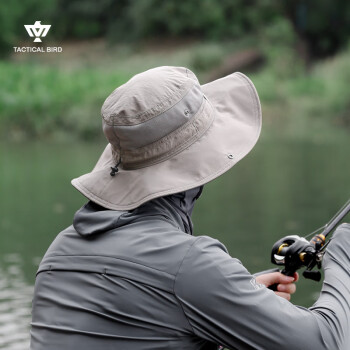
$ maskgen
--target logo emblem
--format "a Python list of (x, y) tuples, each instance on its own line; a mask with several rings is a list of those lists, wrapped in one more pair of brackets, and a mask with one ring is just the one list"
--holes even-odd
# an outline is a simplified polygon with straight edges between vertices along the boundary
[(45, 37), (47, 34), (51, 26), (52, 25), (41, 25), (41, 21), (37, 21), (33, 24), (35, 25), (24, 25), (25, 29), (26, 29), (30, 37), (35, 37), (34, 42), (41, 42), (43, 41), (39, 38), (41, 37)]

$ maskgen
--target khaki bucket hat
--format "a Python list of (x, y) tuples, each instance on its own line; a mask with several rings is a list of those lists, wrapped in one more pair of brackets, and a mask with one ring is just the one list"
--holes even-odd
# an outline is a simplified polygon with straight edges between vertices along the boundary
[(235, 73), (201, 86), (193, 72), (183, 67), (173, 67), (165, 66), (148, 70), (135, 76), (112, 92), (101, 107), (103, 130), (109, 142), (93, 170), (89, 173), (72, 180), (72, 185), (90, 200), (106, 208), (117, 210), (128, 210), (133, 209), (154, 198), (187, 190), (204, 184), (223, 174), (245, 156), (254, 146), (259, 136), (261, 128), (261, 108), (257, 93), (251, 81), (243, 73)]

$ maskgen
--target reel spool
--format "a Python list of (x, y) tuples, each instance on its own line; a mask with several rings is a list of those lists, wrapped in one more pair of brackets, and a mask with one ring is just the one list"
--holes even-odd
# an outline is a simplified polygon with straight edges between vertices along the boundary
[(273, 245), (271, 253), (271, 263), (281, 266), (284, 266), (282, 273), (288, 276), (293, 276), (296, 271), (304, 266), (308, 268), (303, 273), (303, 277), (317, 281), (320, 281), (321, 277), (321, 273), (318, 271), (311, 271), (316, 265), (320, 269), (323, 255), (320, 250), (324, 246), (325, 238), (323, 235), (315, 235), (309, 243), (306, 239), (296, 235), (290, 235), (292, 236), (287, 236), (279, 240)]

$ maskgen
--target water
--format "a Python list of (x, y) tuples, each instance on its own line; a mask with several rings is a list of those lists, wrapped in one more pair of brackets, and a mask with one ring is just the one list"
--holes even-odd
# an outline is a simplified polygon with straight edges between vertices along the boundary
[[(271, 245), (278, 239), (287, 234), (305, 235), (326, 222), (350, 196), (349, 174), (350, 170), (349, 154), (350, 138), (342, 137), (331, 141), (315, 143), (301, 140), (282, 140), (262, 139), (251, 154), (230, 171), (205, 187), (194, 213), (195, 233), (213, 236), (224, 243), (232, 256), (238, 257), (250, 271), (254, 272), (273, 267), (269, 261)], [(69, 184), (71, 179), (91, 170), (105, 144), (67, 144), (29, 143), (25, 144), (1, 145), (0, 154), (0, 349), (15, 350), (26, 350), (29, 344), (29, 329), (31, 301), (36, 269), (47, 248), (58, 232), (70, 225), (75, 211), (87, 200)], [(291, 300), (297, 304), (309, 307), (317, 299), (320, 283), (302, 279), (298, 284), (298, 290)]]
[(29, 344), (28, 333), (28, 325), (31, 319), (30, 308), (29, 308), (33, 292), (33, 286), (26, 282), (23, 273), (21, 257), (17, 254), (7, 254), (2, 257), (0, 269), (0, 347), (9, 350), (18, 350), (27, 349)]

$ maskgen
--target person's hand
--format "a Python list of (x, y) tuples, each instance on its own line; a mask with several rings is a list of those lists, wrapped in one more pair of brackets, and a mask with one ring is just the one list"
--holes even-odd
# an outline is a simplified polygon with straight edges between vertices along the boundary
[(292, 299), (291, 298), (291, 294), (295, 293), (296, 289), (296, 286), (294, 282), (298, 281), (299, 277), (297, 271), (292, 277), (286, 276), (279, 272), (269, 273), (260, 275), (256, 277), (256, 281), (261, 284), (265, 285), (267, 287), (274, 284), (278, 284), (277, 287), (277, 291), (275, 291), (275, 294), (288, 300)]

